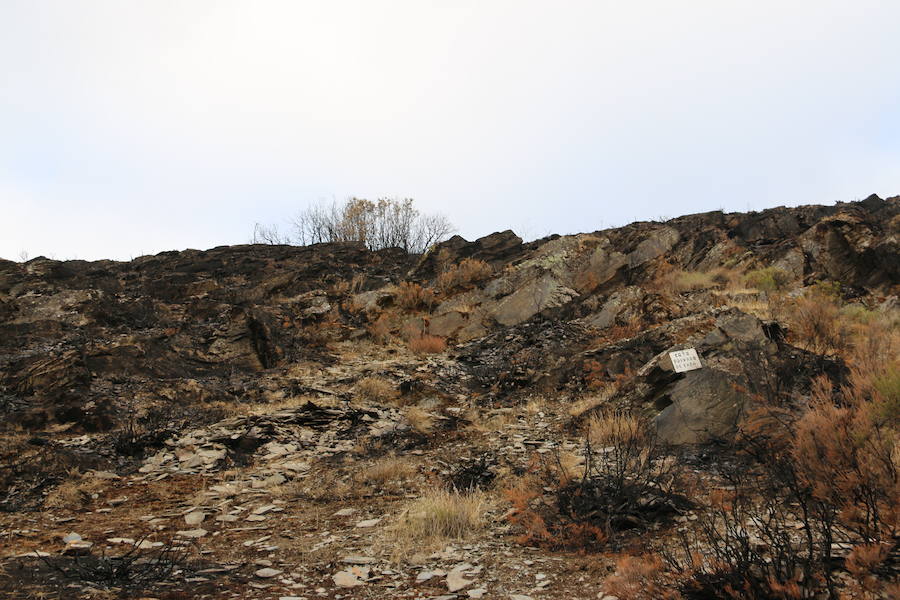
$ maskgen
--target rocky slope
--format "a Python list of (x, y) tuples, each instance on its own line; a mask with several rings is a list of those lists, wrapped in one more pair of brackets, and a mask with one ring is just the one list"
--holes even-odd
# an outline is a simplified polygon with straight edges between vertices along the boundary
[[(502, 521), (480, 539), (420, 557), (415, 567), (396, 561), (379, 536), (406, 499), (424, 486), (451, 479), (480, 459), (486, 479), (524, 468), (532, 454), (579, 447), (579, 425), (597, 406), (625, 406), (653, 417), (661, 439), (676, 445), (702, 444), (729, 438), (758, 399), (778, 389), (802, 398), (818, 373), (840, 381), (846, 370), (841, 360), (797, 339), (773, 305), (769, 283), (795, 291), (820, 282), (840, 282), (843, 300), (874, 310), (892, 310), (900, 284), (900, 200), (871, 197), (856, 203), (776, 209), (747, 214), (708, 213), (524, 243), (510, 230), (470, 242), (456, 236), (422, 257), (346, 243), (299, 247), (253, 245), (164, 253), (124, 262), (0, 261), (0, 404), (5, 430), (0, 495), (9, 576), (50, 594), (69, 584), (86, 596), (100, 586), (43, 563), (9, 558), (36, 550), (56, 554), (63, 546), (59, 536), (73, 530), (97, 547), (127, 543), (113, 540), (196, 540), (201, 565), (163, 582), (154, 597), (178, 597), (171, 587), (194, 590), (187, 597), (364, 597), (441, 595), (452, 577), (474, 581), (459, 592), (518, 593), (549, 598), (594, 597), (602, 590), (579, 564), (513, 544)], [(413, 461), (405, 481), (365, 481), (359, 474), (387, 456)], [(676, 374), (668, 352), (695, 347), (704, 368)], [(85, 493), (62, 494), (75, 472)], [(765, 285), (747, 287), (744, 279), (754, 272)], [(437, 344), (425, 353), (414, 342)]]

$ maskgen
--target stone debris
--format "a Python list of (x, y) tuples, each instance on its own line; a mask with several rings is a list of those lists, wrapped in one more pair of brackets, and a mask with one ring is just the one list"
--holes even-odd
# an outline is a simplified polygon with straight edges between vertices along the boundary
[(363, 567), (352, 567), (349, 569), (339, 571), (332, 576), (334, 583), (339, 587), (356, 587), (364, 585), (369, 577), (370, 569)]
[(459, 591), (471, 585), (475, 581), (467, 579), (463, 576), (465, 572), (472, 569), (472, 565), (466, 563), (456, 566), (446, 575), (446, 584), (449, 592), (454, 593)]
[(416, 583), (421, 583), (429, 580), (436, 577), (442, 577), (446, 575), (446, 572), (441, 570), (427, 570), (419, 573), (416, 578)]
[(254, 572), (255, 577), (266, 579), (273, 578), (283, 573), (283, 571), (269, 567), (265, 567)]
[(134, 545), (135, 539), (130, 538), (113, 537), (115, 538), (107, 538), (106, 541), (112, 544), (125, 544)]
[(376, 526), (383, 519), (379, 518), (372, 518), (374, 519), (369, 519), (357, 522), (355, 527), (360, 528), (370, 528)]
[[(164, 473), (200, 473), (216, 471), (226, 467), (233, 451), (228, 448), (242, 445), (259, 446), (254, 455), (274, 472), (251, 483), (252, 489), (263, 489), (282, 484), (290, 478), (303, 476), (308, 471), (313, 460), (352, 450), (361, 436), (381, 437), (409, 429), (409, 425), (399, 410), (393, 408), (323, 407), (308, 401), (304, 406), (277, 411), (270, 414), (233, 417), (204, 428), (192, 430), (166, 441), (167, 448), (147, 458), (139, 470), (143, 474)], [(237, 493), (225, 484), (211, 490), (223, 495)], [(366, 423), (364, 429), (360, 430), (360, 423)]]
[(345, 564), (358, 565), (366, 565), (373, 564), (379, 561), (373, 557), (361, 556), (347, 556), (343, 558), (342, 557), (341, 562)]
[(67, 543), (63, 551), (63, 554), (69, 556), (78, 556), (91, 554), (90, 553), (94, 543), (87, 541), (78, 541)]
[(196, 539), (206, 536), (208, 532), (207, 530), (200, 528), (190, 530), (182, 530), (176, 532), (176, 536), (181, 537), (187, 538)]
[(193, 511), (188, 513), (184, 516), (184, 520), (187, 525), (194, 526), (201, 524), (206, 518), (206, 513), (199, 511)]

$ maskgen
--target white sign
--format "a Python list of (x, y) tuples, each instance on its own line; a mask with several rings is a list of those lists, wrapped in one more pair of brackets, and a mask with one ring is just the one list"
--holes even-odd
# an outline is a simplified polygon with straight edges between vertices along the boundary
[(683, 350), (670, 352), (669, 355), (675, 372), (680, 373), (702, 368), (698, 354), (694, 348), (690, 348)]

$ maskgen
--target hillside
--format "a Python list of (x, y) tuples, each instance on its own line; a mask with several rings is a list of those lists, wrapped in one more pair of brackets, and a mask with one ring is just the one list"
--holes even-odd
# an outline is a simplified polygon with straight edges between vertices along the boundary
[[(420, 256), (351, 244), (230, 246), (140, 257), (132, 261), (0, 261), (0, 533), (4, 537), (0, 589), (11, 597), (238, 598), (604, 598), (715, 598), (710, 590), (750, 585), (733, 597), (782, 597), (758, 581), (788, 573), (781, 584), (854, 598), (888, 598), (898, 571), (897, 426), (900, 385), (900, 198), (727, 214), (712, 212), (524, 243), (510, 230), (469, 242), (456, 236)], [(838, 439), (838, 448), (803, 448), (813, 415), (879, 442), (867, 464), (868, 443)], [(703, 565), (675, 549), (732, 548), (746, 560)], [(797, 522), (794, 510), (762, 510), (767, 494), (829, 517)], [(702, 368), (676, 373), (669, 352), (695, 348)], [(749, 491), (722, 513), (716, 499), (744, 485)], [(829, 475), (814, 470), (816, 452), (828, 453)], [(775, 413), (787, 425), (782, 439), (769, 428)], [(635, 567), (628, 555), (661, 557)], [(744, 534), (726, 538), (730, 517)], [(809, 533), (808, 547), (789, 532)], [(841, 479), (851, 470), (866, 482)]]

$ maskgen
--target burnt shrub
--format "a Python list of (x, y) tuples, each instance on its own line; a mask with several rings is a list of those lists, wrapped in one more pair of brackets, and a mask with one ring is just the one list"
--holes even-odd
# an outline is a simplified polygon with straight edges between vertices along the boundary
[(764, 404), (748, 416), (735, 449), (745, 459), (723, 472), (727, 486), (711, 493), (695, 527), (680, 531), (680, 546), (667, 552), (669, 567), (682, 576), (685, 597), (703, 599), (747, 598), (751, 599), (824, 597), (834, 600), (845, 596), (847, 585), (836, 573), (843, 570), (860, 591), (854, 598), (883, 597), (877, 594), (888, 593), (888, 582), (900, 568), (897, 552), (900, 512), (895, 498), (900, 497), (900, 455), (896, 425), (882, 417), (880, 393), (862, 378), (836, 389), (826, 377), (815, 381), (806, 409), (798, 413), (782, 405)]
[(38, 556), (50, 570), (62, 576), (64, 580), (86, 583), (106, 588), (131, 588), (144, 587), (167, 580), (177, 571), (185, 568), (190, 546), (181, 545), (171, 540), (153, 548), (146, 537), (137, 540), (122, 555), (108, 555), (104, 553), (98, 556), (50, 557)]
[(451, 469), (447, 479), (448, 488), (463, 492), (479, 489), (486, 490), (492, 487), (496, 476), (497, 456), (490, 451), (473, 458), (462, 460)]
[(623, 412), (609, 412), (592, 417), (585, 440), (582, 460), (574, 460), (558, 452), (548, 456), (538, 455), (529, 477), (504, 493), (515, 509), (510, 520), (522, 529), (521, 542), (557, 549), (599, 550), (609, 539), (625, 532), (641, 530), (691, 505), (681, 492), (681, 470), (657, 438), (651, 422), (642, 416)]
[(125, 417), (120, 428), (111, 434), (111, 444), (118, 455), (133, 457), (143, 457), (148, 450), (154, 450), (163, 446), (166, 439), (173, 435), (176, 429), (173, 419), (173, 412), (166, 406), (153, 406), (140, 411), (132, 402), (126, 406)]

